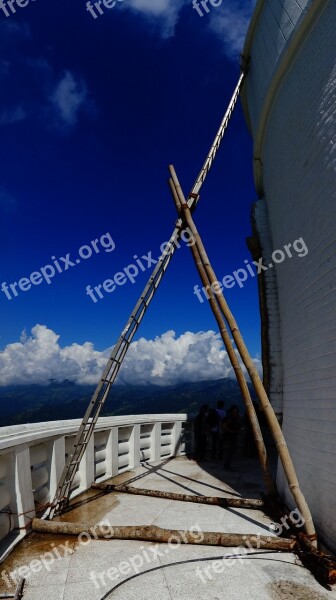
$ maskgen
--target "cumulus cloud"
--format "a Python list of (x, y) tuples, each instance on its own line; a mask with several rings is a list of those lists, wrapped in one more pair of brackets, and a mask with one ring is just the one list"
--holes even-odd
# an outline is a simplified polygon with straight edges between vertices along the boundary
[[(207, 9), (200, 5), (199, 10), (203, 13), (202, 17), (205, 27), (209, 29), (222, 41), (224, 51), (228, 58), (236, 59), (242, 50), (244, 41), (248, 26), (256, 1), (257, 0), (224, 0), (222, 4), (216, 7), (212, 6), (208, 1)], [(129, 0), (125, 3), (124, 8), (143, 16), (152, 23), (156, 24), (161, 28), (162, 37), (168, 38), (174, 35), (176, 26), (183, 8), (188, 7), (195, 18), (201, 18), (193, 8), (191, 0)]]
[[(192, 333), (188, 331), (177, 337), (174, 331), (169, 331), (153, 340), (142, 338), (132, 343), (119, 376), (118, 383), (139, 384), (170, 385), (182, 382), (190, 382), (234, 376), (231, 366), (219, 335), (212, 331)], [(28, 337), (24, 331), (19, 342), (8, 344), (0, 355), (1, 385), (37, 383), (48, 383), (51, 378), (59, 382), (67, 379), (80, 384), (89, 383), (96, 384), (105, 366), (110, 350), (97, 351), (90, 341), (81, 345), (75, 344), (61, 348), (59, 341), (60, 336), (44, 325), (35, 325)], [(256, 366), (260, 369), (260, 361), (255, 359)]]
[(0, 355), (1, 385), (35, 383), (47, 383), (51, 379), (61, 382), (67, 379), (80, 383), (93, 383), (98, 380), (105, 363), (106, 359), (103, 353), (94, 350), (93, 344), (87, 342), (82, 345), (75, 344), (62, 348), (59, 344), (60, 336), (44, 325), (37, 325), (32, 328), (30, 337), (24, 331), (19, 342), (8, 344)]
[[(90, 97), (86, 83), (80, 75), (65, 68), (59, 71), (44, 57), (32, 57), (32, 36), (29, 26), (12, 22), (0, 22), (0, 80), (5, 94), (0, 101), (0, 127), (13, 125), (28, 119), (41, 122), (49, 128), (58, 130), (62, 133), (71, 131), (77, 123), (81, 114), (85, 114), (90, 117), (95, 115), (95, 105)], [(18, 86), (25, 89), (23, 104), (17, 102)], [(27, 81), (29, 81), (28, 92), (27, 91)], [(5, 97), (7, 102), (3, 105)]]
[(257, 0), (232, 0), (229, 4), (225, 4), (221, 5), (220, 9), (216, 9), (211, 12), (210, 21), (210, 27), (215, 34), (222, 40), (225, 52), (229, 58), (236, 59), (242, 51), (246, 34), (253, 10)]
[(143, 16), (153, 23), (158, 23), (163, 38), (168, 38), (174, 35), (175, 28), (182, 8), (187, 4), (189, 0), (127, 0), (127, 5), (125, 2), (125, 8)]
[(121, 374), (122, 380), (131, 384), (133, 379), (142, 384), (153, 383), (159, 385), (168, 385), (186, 381), (197, 381), (207, 379), (217, 379), (223, 377), (230, 377), (232, 373), (228, 362), (226, 353), (218, 336), (213, 331), (193, 333), (187, 332), (176, 338), (175, 332), (171, 330), (152, 340), (142, 338), (138, 341), (133, 343)]
[(62, 123), (70, 127), (75, 125), (77, 121), (79, 113), (87, 101), (87, 90), (85, 85), (82, 81), (76, 80), (73, 74), (66, 70), (65, 72), (59, 81), (50, 97), (50, 101), (55, 110), (57, 115)]

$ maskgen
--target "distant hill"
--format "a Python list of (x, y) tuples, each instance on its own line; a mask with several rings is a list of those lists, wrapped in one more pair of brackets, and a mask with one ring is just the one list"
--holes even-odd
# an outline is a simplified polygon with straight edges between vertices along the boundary
[[(234, 379), (225, 379), (186, 383), (165, 387), (150, 385), (117, 385), (113, 387), (109, 397), (102, 411), (102, 416), (140, 414), (147, 413), (195, 413), (201, 404), (206, 403), (214, 406), (219, 399), (224, 400), (227, 408), (234, 403), (244, 409), (238, 385)], [(68, 381), (57, 383), (52, 381), (47, 385), (10, 386), (0, 388), (0, 426), (12, 425), (25, 423), (79, 418), (83, 416), (95, 387), (90, 385), (78, 385)]]

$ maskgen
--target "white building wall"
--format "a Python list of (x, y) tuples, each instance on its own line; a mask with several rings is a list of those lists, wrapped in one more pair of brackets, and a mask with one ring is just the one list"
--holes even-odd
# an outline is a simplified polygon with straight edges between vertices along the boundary
[[(278, 294), (276, 273), (274, 269), (269, 269), (263, 272), (265, 282), (265, 289), (268, 323), (268, 359), (270, 371), (269, 394), (269, 398), (279, 421), (282, 422), (283, 412), (283, 377), (282, 356), (279, 303)], [(259, 239), (260, 245), (262, 249), (263, 264), (268, 266), (272, 261), (272, 253), (274, 249), (269, 224), (269, 220), (266, 201), (263, 199), (256, 202), (254, 209), (254, 217)]]
[(258, 24), (253, 39), (253, 51), (250, 69), (250, 75), (247, 82), (247, 96), (252, 130), (255, 132), (258, 126), (262, 105), (277, 65), (278, 60), (295, 31), (304, 17), (306, 10), (313, 0), (258, 0), (263, 7), (258, 20)]
[[(301, 258), (295, 253), (275, 268), (278, 296), (280, 323), (280, 335), (276, 327), (270, 327), (270, 335), (276, 343), (281, 342), (283, 374), (283, 429), (298, 475), (301, 486), (312, 512), (316, 526), (326, 543), (336, 550), (336, 292), (336, 125), (335, 121), (336, 43), (336, 2), (326, 0), (324, 8), (286, 74), (273, 103), (262, 148), (262, 172), (265, 201), (268, 209), (270, 234), (274, 250), (302, 237), (308, 249), (308, 254)], [(294, 505), (280, 467), (277, 483), (288, 504)], [(261, 106), (254, 106), (256, 95), (252, 97), (250, 92), (250, 112), (252, 116), (261, 112)], [(271, 20), (267, 23), (273, 29), (277, 25)], [(259, 83), (251, 84), (251, 72), (250, 90)], [(264, 71), (261, 65), (259, 80)], [(259, 221), (260, 231), (265, 226)], [(298, 4), (292, 0), (289, 4)]]

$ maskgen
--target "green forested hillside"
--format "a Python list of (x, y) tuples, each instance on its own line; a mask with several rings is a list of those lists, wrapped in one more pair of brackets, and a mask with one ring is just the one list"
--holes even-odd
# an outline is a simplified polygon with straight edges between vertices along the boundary
[[(152, 413), (197, 412), (199, 406), (204, 402), (214, 406), (219, 399), (225, 400), (227, 408), (232, 404), (237, 404), (242, 407), (241, 397), (236, 381), (231, 379), (221, 379), (219, 380), (180, 384), (166, 387), (147, 386), (115, 385), (103, 409), (102, 416)], [(81, 418), (84, 414), (87, 405), (94, 390), (94, 386), (84, 385), (78, 385), (70, 382), (56, 383), (51, 381), (48, 385), (13, 386), (0, 388), (0, 426), (42, 421)]]

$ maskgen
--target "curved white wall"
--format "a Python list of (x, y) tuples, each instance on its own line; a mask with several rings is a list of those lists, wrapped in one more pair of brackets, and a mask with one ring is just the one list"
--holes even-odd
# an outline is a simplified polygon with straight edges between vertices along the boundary
[(248, 114), (253, 134), (256, 134), (260, 119), (261, 111), (270, 83), (273, 78), (281, 57), (293, 35), (299, 27), (307, 9), (312, 4), (313, 0), (258, 0), (255, 12), (255, 16), (252, 20), (246, 40), (244, 52), (246, 55), (250, 54), (250, 46), (254, 46), (251, 54), (250, 73), (245, 87), (246, 101), (248, 105)]
[[(280, 365), (283, 373), (283, 428), (298, 474), (303, 491), (311, 508), (316, 525), (323, 538), (332, 548), (336, 549), (336, 288), (336, 155), (335, 91), (336, 73), (335, 58), (336, 2), (315, 0), (314, 10), (319, 6), (310, 27), (300, 39), (300, 31), (309, 15), (309, 8), (299, 19), (295, 34), (299, 40), (295, 54), (282, 75), (268, 111), (267, 123), (258, 123), (258, 116), (264, 113), (265, 83), (265, 61), (260, 61), (260, 40), (264, 35), (266, 20), (271, 33), (265, 47), (270, 47), (269, 57), (275, 52), (270, 39), (281, 38), (281, 32), (272, 18), (266, 19), (266, 14), (258, 21), (252, 49), (252, 66), (247, 91), (248, 104), (255, 140), (260, 134), (260, 127), (264, 128), (261, 149), (262, 201), (267, 207), (268, 223), (261, 223), (256, 212), (257, 227), (268, 229), (274, 250), (302, 237), (308, 248), (308, 256), (289, 258), (275, 268), (276, 276), (279, 328), (269, 324), (270, 350), (274, 342), (281, 344), (281, 356), (271, 356), (275, 369)], [(280, 468), (278, 478), (279, 486), (288, 503), (293, 504)], [(294, 0), (288, 0), (283, 3), (283, 19), (285, 4), (287, 14), (299, 4)], [(281, 61), (286, 59), (287, 46), (285, 45), (274, 72), (278, 71)], [(272, 310), (272, 297), (267, 300)]]

